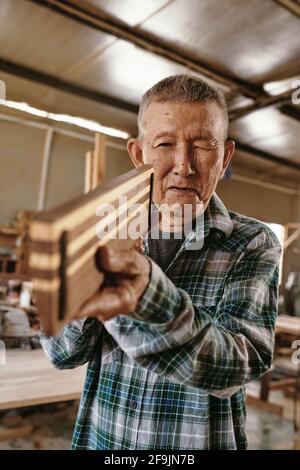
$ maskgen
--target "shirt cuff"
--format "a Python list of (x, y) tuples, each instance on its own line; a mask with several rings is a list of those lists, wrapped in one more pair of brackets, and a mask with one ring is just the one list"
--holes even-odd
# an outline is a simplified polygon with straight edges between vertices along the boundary
[(131, 316), (135, 319), (141, 321), (145, 321), (158, 324), (163, 324), (173, 319), (180, 311), (182, 299), (179, 291), (174, 284), (170, 281), (166, 275), (154, 261), (148, 258), (150, 263), (150, 280), (144, 293), (139, 302), (137, 307)]
[(57, 335), (53, 336), (46, 336), (42, 329), (41, 339), (47, 340), (53, 338), (59, 337), (64, 334), (68, 339), (73, 340), (77, 340), (79, 335), (86, 333), (86, 330), (90, 329), (91, 337), (94, 333), (94, 329), (92, 327), (96, 320), (95, 318), (89, 317), (83, 317), (83, 318), (72, 320), (68, 323), (59, 331)]

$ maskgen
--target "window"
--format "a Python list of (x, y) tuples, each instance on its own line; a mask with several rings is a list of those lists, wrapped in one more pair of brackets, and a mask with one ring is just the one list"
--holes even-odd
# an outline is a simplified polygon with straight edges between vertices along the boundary
[[(265, 223), (275, 234), (279, 240), (280, 243), (283, 248), (284, 245), (285, 229), (283, 225), (272, 223)], [(282, 276), (283, 253), (283, 249), (282, 252), (280, 259), (279, 270), (279, 285), (281, 284)]]

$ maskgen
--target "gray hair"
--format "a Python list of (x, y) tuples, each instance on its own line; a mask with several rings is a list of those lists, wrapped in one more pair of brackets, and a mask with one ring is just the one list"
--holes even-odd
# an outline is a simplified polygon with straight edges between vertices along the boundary
[(210, 101), (215, 101), (223, 113), (225, 141), (227, 139), (228, 127), (228, 112), (225, 97), (222, 91), (211, 86), (207, 82), (196, 76), (184, 74), (172, 75), (161, 80), (143, 94), (138, 113), (138, 120), (139, 134), (141, 135), (142, 126), (143, 122), (142, 117), (145, 109), (152, 102), (180, 102), (187, 103), (198, 102), (202, 103)]

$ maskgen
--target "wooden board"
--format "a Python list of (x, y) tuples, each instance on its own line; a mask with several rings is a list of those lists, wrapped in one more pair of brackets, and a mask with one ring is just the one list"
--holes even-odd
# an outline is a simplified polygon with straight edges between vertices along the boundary
[[(153, 170), (151, 165), (145, 165), (120, 176), (86, 194), (64, 204), (57, 208), (39, 213), (30, 224), (30, 252), (29, 263), (30, 273), (34, 283), (38, 310), (41, 317), (43, 329), (46, 335), (55, 335), (62, 326), (76, 315), (82, 306), (97, 290), (103, 281), (104, 275), (98, 270), (95, 257), (98, 248), (119, 234), (125, 227), (125, 239), (130, 237), (126, 230), (130, 222), (138, 214), (137, 205), (144, 207), (147, 220), (145, 222), (146, 232), (148, 228), (148, 213), (151, 194), (151, 181)], [(101, 216), (97, 211), (101, 205), (109, 204), (110, 210)], [(112, 226), (114, 214), (118, 216), (116, 224)], [(120, 196), (126, 197), (126, 202), (120, 202)], [(102, 237), (98, 236), (102, 228)]]
[(277, 334), (281, 333), (285, 333), (297, 336), (300, 336), (300, 318), (298, 317), (294, 317), (286, 315), (280, 315), (277, 317), (276, 324), (276, 332)]
[(33, 350), (7, 349), (6, 354), (6, 365), (0, 365), (0, 410), (71, 400), (79, 399), (83, 388), (83, 384), (86, 371), (85, 366), (67, 370), (57, 370), (49, 363), (42, 349)]
[(257, 409), (267, 411), (271, 413), (275, 414), (278, 416), (282, 416), (283, 414), (283, 406), (280, 405), (275, 403), (271, 403), (267, 401), (260, 399), (257, 397), (247, 392), (246, 401), (247, 399), (247, 405), (250, 406), (254, 407)]

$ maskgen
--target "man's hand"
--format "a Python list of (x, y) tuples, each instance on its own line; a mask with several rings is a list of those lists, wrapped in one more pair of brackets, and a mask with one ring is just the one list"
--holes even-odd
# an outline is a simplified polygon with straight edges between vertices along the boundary
[(104, 272), (105, 276), (104, 281), (100, 289), (83, 307), (80, 311), (80, 317), (93, 316), (97, 317), (100, 321), (106, 321), (119, 314), (131, 314), (135, 309), (149, 282), (150, 274), (150, 264), (148, 259), (137, 251), (133, 242), (128, 243), (124, 240), (114, 240), (99, 249), (97, 253), (97, 264), (100, 270)]

